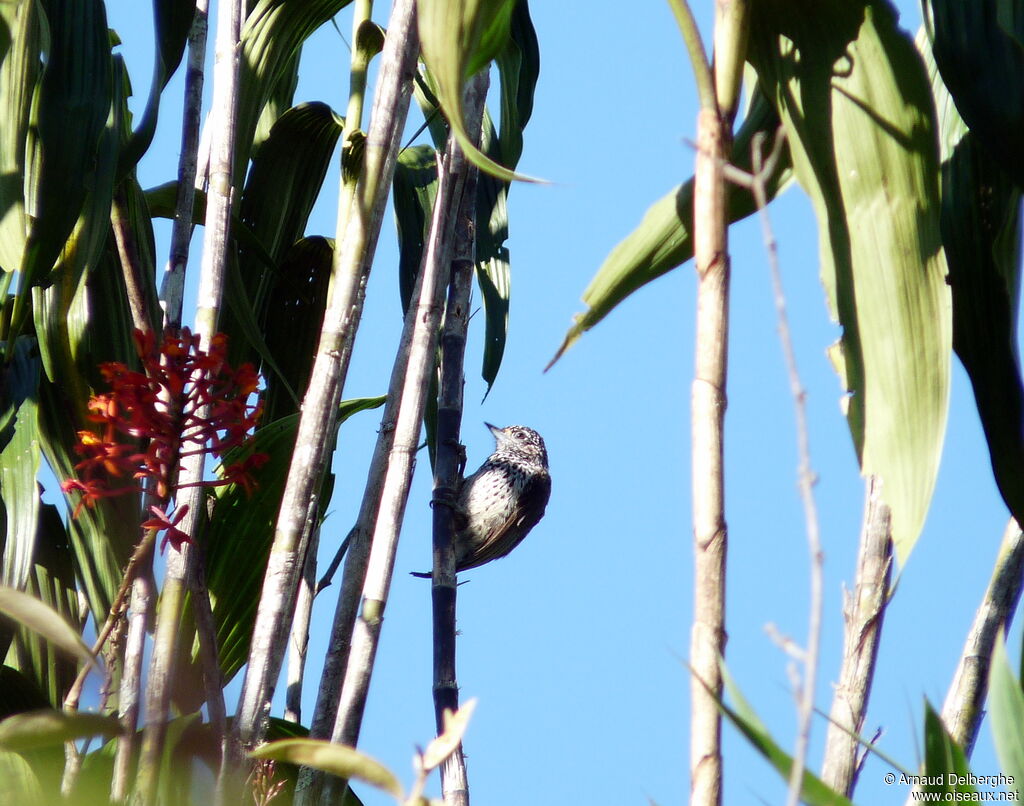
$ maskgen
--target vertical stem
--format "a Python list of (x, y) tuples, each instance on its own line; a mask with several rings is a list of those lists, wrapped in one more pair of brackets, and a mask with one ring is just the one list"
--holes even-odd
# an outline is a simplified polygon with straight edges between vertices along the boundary
[(185, 275), (193, 226), (192, 215), (197, 167), (208, 21), (208, 0), (197, 0), (194, 21), (189, 37), (189, 48), (185, 82), (185, 95), (178, 174), (178, 184), (176, 206), (171, 238), (170, 254), (161, 289), (161, 299), (164, 309), (166, 325), (174, 330), (181, 327)]
[[(317, 497), (337, 419), (337, 407), (349, 363), (355, 332), (360, 319), (366, 285), (407, 114), (418, 47), (414, 0), (396, 0), (383, 50), (372, 119), (366, 142), (351, 215), (343, 208), (339, 208), (339, 230), (332, 274), (332, 285), (310, 385), (303, 402), (295, 448), (283, 496), (256, 619), (248, 663), (235, 723), (242, 750), (254, 746), (262, 739), (294, 611), (295, 593), (317, 512)], [(350, 561), (358, 541), (354, 540)]]
[[(342, 136), (342, 169), (337, 218), (337, 232), (341, 234), (347, 231), (360, 176), (359, 167), (348, 162), (353, 158), (352, 139), (362, 130), (367, 83), (367, 72), (374, 50), (367, 46), (367, 34), (376, 29), (372, 19), (373, 0), (355, 0), (353, 14), (349, 96)], [(302, 685), (310, 619), (316, 592), (316, 558), (320, 536), (315, 530), (310, 536), (296, 600), (296, 610), (290, 634), (290, 644), (286, 699), (286, 712), (292, 714), (296, 722), (301, 711)], [(332, 291), (337, 278), (333, 273), (329, 284)]]
[[(223, 291), (233, 196), (232, 175), (235, 149), (239, 64), (239, 43), (243, 14), (243, 0), (221, 0), (219, 5), (213, 91), (215, 119), (211, 156), (210, 179), (196, 317), (196, 329), (202, 349), (208, 349), (216, 332)], [(163, 754), (171, 695), (171, 685), (175, 672), (179, 624), (186, 591), (191, 589), (196, 610), (210, 608), (206, 592), (196, 581), (198, 553), (188, 542), (177, 548), (169, 547), (166, 577), (155, 635), (148, 687), (138, 790), (145, 803), (155, 801), (161, 759)], [(205, 512), (203, 487), (196, 485), (187, 497), (189, 510), (182, 529), (195, 538)], [(182, 460), (178, 481), (179, 485), (198, 483), (203, 478), (205, 454), (202, 450)], [(201, 630), (213, 620), (197, 617), (197, 629)], [(211, 641), (207, 635), (207, 653)]]
[(999, 630), (1007, 630), (1020, 598), (1024, 581), (1024, 536), (1019, 525), (1011, 518), (1006, 528), (993, 574), (968, 635), (959, 663), (943, 707), (942, 718), (953, 739), (961, 745), (969, 757), (973, 747), (984, 711), (983, 707), (987, 692), (991, 656)]
[(118, 702), (119, 706), (119, 718), (123, 731), (117, 742), (111, 789), (111, 800), (119, 802), (126, 798), (132, 776), (132, 763), (136, 756), (138, 748), (138, 737), (137, 733), (145, 642), (152, 623), (152, 610), (156, 592), (156, 586), (151, 567), (147, 566), (133, 582), (130, 607), (131, 612), (125, 649), (125, 660)]
[(888, 599), (892, 564), (891, 517), (889, 508), (882, 499), (880, 478), (871, 476), (866, 479), (864, 515), (858, 552), (858, 563), (853, 592), (846, 594), (844, 604), (844, 639), (843, 658), (830, 712), (821, 779), (835, 791), (851, 797), (856, 779), (858, 740), (854, 737), (862, 732), (879, 647), (885, 609)]
[(317, 583), (316, 576), (316, 559), (319, 541), (319, 529), (311, 535), (296, 601), (296, 610), (288, 647), (288, 660), (285, 711), (284, 718), (295, 723), (301, 723), (301, 704), (305, 664), (307, 657), (310, 624)]
[(697, 300), (695, 378), (692, 387), (692, 467), (694, 548), (695, 552), (694, 619), (691, 637), (690, 661), (695, 679), (691, 682), (691, 803), (712, 806), (721, 802), (721, 722), (716, 698), (721, 697), (722, 681), (719, 663), (724, 654), (726, 635), (724, 625), (727, 534), (724, 510), (723, 442), (726, 401), (729, 271), (725, 217), (723, 165), (727, 152), (727, 135), (717, 109), (702, 108), (699, 114), (694, 199), (694, 251), (698, 277)]
[[(461, 460), (458, 449), (463, 408), (464, 362), (472, 280), (475, 263), (475, 232), (477, 169), (469, 164), (461, 203), (456, 218), (450, 283), (441, 342), (442, 351), (436, 433), (437, 449), (434, 484), (433, 535), (434, 568), (432, 589), (434, 658), (433, 667), (433, 689), (436, 725), (439, 734), (444, 730), (443, 716), (446, 709), (454, 713), (459, 707), (456, 661), (456, 609), (457, 587), (452, 504), (457, 495)], [(461, 743), (441, 767), (442, 791), (446, 806), (465, 806), (469, 803), (468, 784), (463, 749)], [(479, 130), (474, 121), (482, 114), (489, 81), (487, 71), (481, 71), (468, 84), (464, 108), (475, 132)]]

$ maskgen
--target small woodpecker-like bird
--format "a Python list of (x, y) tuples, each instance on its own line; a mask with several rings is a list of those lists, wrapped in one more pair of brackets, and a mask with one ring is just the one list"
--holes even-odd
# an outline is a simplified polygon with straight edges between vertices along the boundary
[[(543, 440), (537, 432), (525, 426), (515, 425), (501, 428), (485, 423), (497, 441), (495, 449), (474, 474), (463, 480), (459, 486), (453, 512), (456, 571), (462, 571), (479, 566), (508, 554), (522, 541), (543, 516), (550, 496), (551, 485), (546, 448)], [(430, 577), (425, 572), (414, 576)]]

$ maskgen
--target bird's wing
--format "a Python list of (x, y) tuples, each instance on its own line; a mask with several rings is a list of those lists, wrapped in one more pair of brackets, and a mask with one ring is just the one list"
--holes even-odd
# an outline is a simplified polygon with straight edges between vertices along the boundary
[(508, 554), (520, 543), (543, 516), (550, 496), (551, 485), (550, 476), (545, 476), (531, 480), (518, 498), (520, 502), (531, 502), (530, 506), (515, 506), (508, 517), (493, 533), (491, 538), (486, 541), (458, 567), (460, 571), (479, 566)]

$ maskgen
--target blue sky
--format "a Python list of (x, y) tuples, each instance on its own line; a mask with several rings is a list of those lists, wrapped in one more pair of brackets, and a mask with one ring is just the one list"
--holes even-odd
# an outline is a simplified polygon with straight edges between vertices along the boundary
[[(509, 198), (513, 287), (509, 342), (501, 374), (487, 401), (479, 375), (482, 316), (471, 325), (463, 438), (473, 468), (493, 445), (482, 422), (530, 424), (546, 438), (554, 488), (546, 517), (511, 557), (468, 573), (459, 593), (459, 675), (463, 696), (481, 700), (466, 740), (472, 797), (488, 806), (584, 802), (598, 806), (682, 802), (688, 794), (688, 651), (692, 600), (689, 421), (695, 279), (689, 264), (640, 291), (579, 342), (548, 374), (541, 373), (581, 306), (580, 295), (608, 252), (637, 224), (646, 207), (692, 173), (696, 102), (689, 65), (667, 3), (532, 3), (541, 49), (542, 71), (520, 168), (553, 184), (514, 187)], [(731, 229), (733, 282), (727, 447), (727, 515), (730, 535), (727, 662), (737, 682), (781, 744), (792, 748), (796, 719), (785, 655), (764, 632), (767, 622), (803, 644), (807, 629), (808, 559), (796, 478), (794, 415), (777, 335), (767, 266), (758, 223), (747, 220)], [(884, 749), (911, 768), (919, 757), (923, 697), (940, 707), (974, 610), (983, 592), (1008, 514), (995, 489), (967, 378), (954, 358), (950, 423), (935, 499), (923, 534), (889, 607), (866, 733), (882, 726)], [(841, 591), (852, 579), (864, 492), (825, 348), (839, 335), (827, 314), (818, 275), (817, 230), (806, 196), (796, 186), (770, 206), (807, 404), (826, 573), (823, 644), (816, 703), (827, 712), (842, 644)], [(430, 739), (432, 726), (429, 584), (404, 573), (430, 567), (429, 465), (423, 456), (413, 485), (361, 745), (408, 781), (413, 747)], [(384, 393), (401, 323), (393, 220), (383, 230), (345, 395), (351, 397)], [(371, 411), (344, 425), (335, 462), (336, 493), (322, 537), (324, 563), (355, 519), (380, 415)], [(343, 111), (349, 51), (329, 25), (307, 47), (296, 101), (322, 100)], [(725, 726), (725, 803), (782, 802), (785, 786), (734, 730)], [(141, 106), (150, 71), (148, 4), (112, 0), (109, 5)], [(157, 141), (139, 170), (144, 187), (173, 178), (178, 149), (180, 73), (168, 87)], [(901, 803), (908, 792), (883, 785), (886, 767), (871, 759), (861, 778), (857, 803)], [(318, 600), (310, 649), (310, 674), (318, 677), (337, 587)], [(331, 175), (307, 232), (333, 236), (337, 177)], [(978, 775), (998, 772), (985, 727), (972, 766)], [(826, 726), (818, 720), (812, 738), (812, 767), (816, 767)], [(920, 11), (906, 1), (905, 26), (916, 30)], [(706, 32), (711, 3), (701, 3), (697, 14)], [(361, 791), (368, 806), (391, 800)], [(167, 231), (159, 231), (159, 253), (166, 260)], [(342, 13), (337, 24), (348, 36), (350, 15)], [(310, 690), (303, 717), (310, 719), (315, 691)], [(386, 22), (387, 5), (379, 2), (375, 19)]]

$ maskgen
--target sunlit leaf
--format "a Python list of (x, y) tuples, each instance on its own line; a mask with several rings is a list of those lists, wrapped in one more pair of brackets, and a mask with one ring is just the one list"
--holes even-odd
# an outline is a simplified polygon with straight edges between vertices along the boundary
[(116, 717), (82, 712), (76, 713), (48, 709), (14, 715), (0, 721), (0, 749), (17, 752), (61, 745), (66, 742), (92, 736), (114, 736), (121, 733), (122, 729)]
[(495, 162), (474, 145), (465, 127), (462, 98), (464, 82), (498, 55), (508, 42), (510, 22), (515, 0), (422, 0), (416, 5), (423, 59), (435, 80), (437, 97), (446, 115), (450, 127), (469, 159), (482, 170), (505, 181), (539, 181), (517, 173)]
[(26, 585), (31, 566), (39, 514), (40, 500), (36, 477), (41, 461), (38, 409), (38, 390), (41, 366), (35, 340), (29, 337), (20, 337), (15, 348), (13, 362), (0, 369), (0, 493), (5, 514), (6, 531), (0, 575), (0, 584), (20, 590)]
[(82, 640), (79, 634), (53, 609), (39, 600), (25, 593), (5, 587), (0, 587), (0, 615), (31, 629), (46, 638), (65, 651), (94, 666), (95, 661), (89, 649)]
[(454, 715), (450, 710), (444, 709), (444, 731), (429, 743), (422, 756), (422, 764), (425, 771), (430, 771), (441, 765), (457, 748), (461, 742), (478, 701), (474, 697), (462, 705)]
[(939, 172), (935, 115), (925, 68), (910, 39), (899, 29), (889, 4), (872, 2), (815, 3), (804, 0), (767, 0), (752, 7), (749, 57), (767, 94), (779, 110), (787, 134), (796, 176), (811, 198), (818, 219), (822, 276), (831, 312), (844, 330), (832, 356), (844, 390), (847, 417), (863, 474), (882, 478), (882, 495), (892, 511), (892, 532), (898, 560), (905, 562), (921, 530), (934, 487), (946, 425), (952, 324), (950, 296), (939, 228)]
[[(718, 707), (726, 717), (746, 738), (750, 743), (776, 770), (787, 784), (791, 773), (793, 759), (771, 735), (766, 727), (743, 696), (722, 663), (723, 681), (733, 708), (718, 700)], [(851, 801), (842, 795), (834, 791), (808, 770), (804, 771), (801, 792), (801, 802), (814, 806), (852, 806)]]
[[(692, 225), (693, 219), (693, 182), (692, 177), (651, 206), (638, 226), (612, 250), (584, 292), (583, 301), (589, 309), (578, 315), (551, 363), (557, 361), (582, 334), (597, 324), (632, 293), (693, 257)], [(755, 136), (770, 144), (781, 124), (774, 108), (760, 90), (756, 90), (747, 115), (735, 137), (729, 163), (747, 172), (751, 171), (751, 149)], [(729, 183), (727, 187), (726, 212), (728, 222), (741, 220), (755, 212), (756, 208), (751, 191)], [(787, 184), (792, 174), (788, 148), (781, 153), (775, 170), (765, 183), (766, 195), (770, 200)]]
[(249, 757), (259, 759), (270, 759), (314, 768), (342, 778), (359, 780), (383, 790), (398, 798), (402, 797), (402, 788), (398, 780), (384, 765), (355, 749), (321, 740), (307, 739), (286, 739), (264, 745), (251, 752)]

